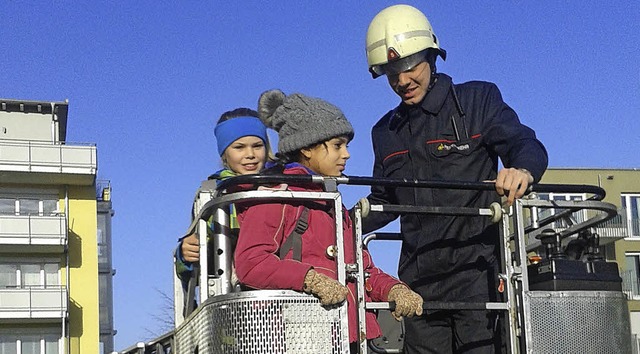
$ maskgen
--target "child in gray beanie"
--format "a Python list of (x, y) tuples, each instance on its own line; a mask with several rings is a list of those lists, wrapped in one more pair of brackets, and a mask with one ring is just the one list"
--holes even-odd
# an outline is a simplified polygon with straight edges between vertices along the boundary
[(270, 90), (260, 96), (258, 107), (259, 114), (265, 125), (272, 128), (278, 132), (279, 140), (278, 149), (280, 154), (285, 156), (312, 145), (324, 142), (336, 137), (345, 137), (349, 141), (353, 139), (354, 135), (353, 127), (339, 108), (321, 99), (306, 96), (298, 93), (287, 96), (280, 90)]
[[(349, 341), (355, 344), (359, 338), (354, 294), (356, 293), (355, 284), (351, 282), (343, 285), (337, 281), (337, 265), (333, 248), (336, 241), (335, 220), (322, 200), (311, 203), (273, 201), (266, 204), (252, 204), (239, 212), (240, 232), (235, 252), (236, 271), (241, 284), (257, 289), (288, 289), (305, 292), (317, 296), (323, 305), (335, 305), (347, 300), (347, 309), (349, 320)], [(284, 174), (296, 175), (305, 174), (340, 177), (350, 156), (346, 145), (354, 136), (353, 128), (340, 109), (324, 100), (299, 94), (285, 95), (281, 90), (271, 90), (262, 94), (259, 100), (258, 112), (265, 125), (276, 130), (279, 136), (279, 158), (283, 160)], [(422, 298), (399, 280), (385, 273), (374, 265), (368, 252), (363, 249), (363, 270), (370, 275), (365, 284), (366, 292), (364, 296), (366, 301), (396, 301), (396, 307), (393, 313), (397, 318), (422, 314)], [(343, 205), (344, 258), (346, 263), (355, 263), (353, 225)], [(367, 311), (366, 318), (367, 339), (377, 338), (382, 334), (374, 313)], [(299, 220), (305, 216), (308, 226), (302, 234), (295, 232)], [(304, 187), (288, 186), (288, 190), (321, 191), (321, 187)]]

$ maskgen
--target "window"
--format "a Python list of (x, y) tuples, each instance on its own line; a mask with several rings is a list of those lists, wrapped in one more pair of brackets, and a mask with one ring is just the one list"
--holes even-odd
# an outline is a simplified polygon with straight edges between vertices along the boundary
[(43, 199), (42, 202), (43, 214), (46, 215), (54, 215), (59, 211), (58, 206), (58, 200)]
[(20, 199), (18, 200), (19, 208), (19, 214), (22, 215), (40, 215), (41, 213), (40, 207), (40, 203), (38, 200), (34, 199)]
[(41, 341), (38, 336), (28, 335), (29, 336), (24, 336), (20, 337), (21, 343), (21, 354), (41, 354), (40, 351)]
[[(554, 193), (539, 193), (538, 196), (540, 200), (563, 201), (581, 201), (586, 199), (586, 194)], [(538, 219), (541, 220), (554, 214), (567, 209), (540, 208), (538, 215)], [(581, 210), (571, 214), (572, 219), (577, 223), (587, 220), (586, 210)], [(562, 219), (551, 224), (551, 228), (564, 228), (572, 225), (566, 220)]]
[(17, 265), (5, 264), (0, 264), (0, 288), (13, 287), (17, 287)]
[(45, 287), (49, 287), (58, 286), (60, 285), (59, 274), (59, 265), (57, 264), (44, 264), (45, 280)]
[(60, 287), (59, 268), (59, 263), (18, 263), (16, 264), (0, 264), (0, 288), (13, 287), (23, 288), (28, 287)]
[(16, 205), (17, 203), (15, 198), (10, 198), (0, 197), (0, 214), (10, 214), (12, 215), (16, 214), (17, 210)]
[(627, 253), (625, 256), (625, 268), (622, 273), (623, 283), (623, 290), (627, 295), (631, 299), (640, 299), (640, 253)]
[(640, 237), (640, 193), (633, 194), (621, 194), (621, 204), (623, 208), (627, 222), (628, 228), (628, 232), (630, 237)]
[(39, 286), (44, 285), (41, 275), (41, 270), (42, 266), (34, 264), (20, 264), (21, 282), (22, 287), (35, 287)]
[(0, 335), (0, 354), (16, 354), (17, 352), (17, 347), (16, 340), (15, 336), (5, 335)]
[(17, 192), (13, 193), (3, 193), (0, 196), (0, 214), (25, 215), (47, 215), (45, 216), (54, 215), (59, 210), (58, 205), (59, 201), (57, 195), (47, 194), (43, 194), (24, 192), (20, 193)]
[(44, 336), (45, 348), (45, 354), (58, 354), (59, 352), (59, 336), (53, 335), (46, 335)]
[(0, 329), (0, 354), (17, 354), (18, 352), (22, 354), (60, 354), (60, 343), (61, 335), (55, 334), (61, 330), (53, 328), (32, 329), (22, 328), (13, 328), (11, 329)]

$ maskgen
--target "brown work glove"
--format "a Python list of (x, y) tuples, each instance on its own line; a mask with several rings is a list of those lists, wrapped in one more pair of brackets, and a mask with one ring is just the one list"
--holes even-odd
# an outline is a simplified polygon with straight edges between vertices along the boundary
[(411, 290), (404, 284), (395, 284), (390, 290), (387, 297), (389, 301), (394, 301), (396, 305), (392, 314), (395, 319), (399, 321), (401, 320), (403, 316), (410, 317), (414, 316), (414, 314), (418, 316), (422, 315), (423, 311), (422, 307), (423, 303), (423, 300), (421, 296), (415, 292)]
[(312, 269), (307, 272), (304, 280), (303, 291), (306, 293), (315, 295), (319, 298), (322, 305), (334, 305), (342, 302), (345, 300), (348, 293), (348, 289), (337, 281), (323, 274), (319, 273)]

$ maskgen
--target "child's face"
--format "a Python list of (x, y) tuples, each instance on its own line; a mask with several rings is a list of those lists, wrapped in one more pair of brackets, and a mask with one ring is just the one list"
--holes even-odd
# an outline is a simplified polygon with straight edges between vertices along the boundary
[(327, 176), (337, 177), (341, 176), (346, 167), (346, 162), (350, 157), (347, 145), (350, 140), (346, 137), (337, 137), (307, 149), (302, 149), (302, 154), (307, 158), (305, 165), (312, 170), (320, 175)]
[(249, 174), (256, 174), (263, 168), (266, 160), (266, 147), (264, 142), (260, 138), (253, 136), (246, 136), (236, 140), (224, 150), (223, 160), (228, 168), (237, 173), (242, 175)]

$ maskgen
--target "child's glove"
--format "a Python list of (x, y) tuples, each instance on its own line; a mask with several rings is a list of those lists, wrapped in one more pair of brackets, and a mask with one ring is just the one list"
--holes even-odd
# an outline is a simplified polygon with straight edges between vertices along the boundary
[(412, 317), (414, 314), (418, 316), (422, 315), (423, 311), (422, 307), (423, 303), (423, 300), (421, 296), (415, 292), (411, 290), (404, 284), (397, 284), (392, 287), (387, 295), (388, 301), (394, 301), (396, 305), (392, 314), (395, 319), (399, 321), (401, 320), (403, 316)]
[(320, 300), (322, 305), (334, 305), (342, 302), (345, 300), (348, 293), (348, 289), (337, 281), (323, 274), (319, 273), (312, 269), (307, 272), (304, 280), (303, 291), (306, 293), (316, 295)]

